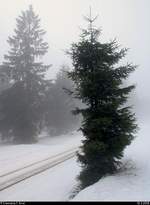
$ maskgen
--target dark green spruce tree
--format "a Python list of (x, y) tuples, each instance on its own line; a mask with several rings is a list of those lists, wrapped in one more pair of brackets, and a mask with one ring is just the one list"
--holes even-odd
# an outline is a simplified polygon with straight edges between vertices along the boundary
[(48, 81), (45, 80), (45, 74), (49, 66), (43, 64), (40, 60), (43, 55), (47, 52), (48, 48), (48, 44), (43, 40), (44, 30), (40, 28), (40, 21), (39, 16), (34, 13), (32, 6), (29, 6), (28, 10), (22, 12), (20, 16), (16, 19), (17, 23), (16, 28), (14, 31), (15, 34), (11, 37), (9, 37), (8, 42), (10, 46), (10, 50), (7, 55), (4, 56), (5, 61), (1, 67), (3, 71), (8, 75), (12, 83), (11, 87), (3, 92), (0, 96), (0, 131), (3, 137), (12, 137), (16, 142), (21, 143), (31, 143), (36, 141), (36, 136), (39, 130), (39, 126), (43, 117), (44, 108), (43, 107), (43, 102), (45, 98), (45, 90), (48, 85)]
[(85, 138), (81, 147), (81, 151), (78, 152), (78, 160), (81, 164), (82, 169), (78, 179), (80, 183), (80, 190), (94, 183), (104, 176), (115, 173), (121, 164), (121, 159), (123, 156), (123, 152), (126, 146), (129, 145), (134, 138), (137, 126), (135, 120), (134, 114), (132, 112), (131, 107), (127, 107), (126, 104), (128, 98), (128, 94), (134, 89), (134, 85), (124, 87), (123, 82), (136, 67), (131, 64), (127, 64), (122, 66), (118, 65), (119, 61), (126, 55), (127, 49), (120, 49), (115, 39), (107, 43), (103, 43), (99, 41), (100, 30), (95, 28), (93, 24), (96, 18), (91, 18), (91, 14), (90, 17), (85, 17), (88, 22), (88, 28), (83, 30), (81, 37), (78, 43), (72, 44), (71, 50), (68, 52), (72, 59), (74, 69), (68, 73), (69, 77), (76, 83), (76, 91), (74, 94), (75, 97), (80, 99), (85, 104), (85, 108), (81, 109), (80, 108), (76, 109), (75, 114), (81, 113), (83, 117), (81, 128), (80, 128)]

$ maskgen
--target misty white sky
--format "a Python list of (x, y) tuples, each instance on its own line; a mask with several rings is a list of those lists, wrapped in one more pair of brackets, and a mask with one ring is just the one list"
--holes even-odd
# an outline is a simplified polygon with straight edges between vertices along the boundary
[(13, 35), (13, 31), (16, 25), (16, 19), (22, 10), (26, 10), (31, 3), (35, 12), (35, 13), (40, 15), (41, 21), (41, 27), (46, 30), (45, 40), (49, 43), (49, 52), (44, 58), (45, 63), (49, 64), (53, 64), (48, 74), (49, 78), (53, 78), (62, 64), (72, 65), (69, 57), (65, 55), (64, 50), (69, 49), (71, 43), (77, 41), (80, 33), (79, 27), (85, 27), (86, 23), (83, 18), (83, 15), (89, 14), (89, 8), (91, 5), (93, 14), (99, 14), (99, 17), (96, 22), (96, 25), (102, 29), (102, 34), (100, 39), (107, 41), (116, 37), (119, 44), (130, 49), (126, 58), (128, 62), (132, 62), (139, 66), (136, 72), (131, 76), (130, 81), (137, 84), (136, 90), (139, 101), (144, 101), (147, 106), (145, 107), (149, 108), (148, 103), (150, 103), (150, 94), (149, 90), (150, 86), (150, 34), (150, 0), (4, 0), (6, 1), (0, 0), (0, 63), (2, 63), (4, 54), (8, 51), (9, 47), (7, 42), (8, 36)]

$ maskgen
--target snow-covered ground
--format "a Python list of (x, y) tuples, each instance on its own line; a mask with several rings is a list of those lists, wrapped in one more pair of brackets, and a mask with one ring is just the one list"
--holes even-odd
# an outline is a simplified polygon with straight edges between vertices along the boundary
[[(76, 158), (73, 158), (61, 164), (26, 180), (0, 192), (0, 201), (54, 201), (62, 200), (64, 201), (68, 200), (69, 197), (73, 188), (76, 184), (76, 177), (79, 172), (80, 168), (76, 162)], [(11, 171), (15, 170), (30, 164), (34, 162), (39, 161), (46, 158), (46, 157), (53, 156), (80, 145), (81, 144), (82, 134), (79, 132), (73, 132), (66, 135), (56, 136), (55, 137), (41, 136), (39, 142), (35, 144), (29, 145), (0, 145), (0, 176)]]
[(125, 154), (123, 159), (124, 165), (123, 169), (118, 173), (112, 176), (108, 176), (103, 178), (93, 185), (90, 186), (81, 191), (72, 201), (150, 201), (150, 127), (148, 122), (144, 124), (139, 124), (140, 129), (138, 133), (138, 137), (132, 143), (125, 151)]
[(79, 132), (73, 132), (71, 133), (66, 135), (51, 137), (46, 136), (41, 137), (38, 143), (29, 145), (23, 145), (25, 144), (17, 145), (1, 145), (0, 148), (0, 176), (7, 173), (12, 171), (29, 165), (37, 161), (39, 161), (46, 158), (51, 156), (55, 156), (56, 154), (61, 153), (65, 151), (80, 145), (81, 143), (82, 134)]
[(71, 158), (73, 159), (68, 160), (65, 162), (48, 170), (23, 181), (5, 190), (0, 192), (0, 201), (68, 201), (70, 196), (72, 193), (72, 191), (76, 185), (76, 177), (78, 174), (80, 170), (79, 166), (76, 162), (76, 158)]
[[(122, 170), (114, 175), (105, 177), (93, 185), (88, 187), (80, 192), (72, 201), (150, 201), (150, 148), (149, 123), (145, 123), (143, 124), (139, 123), (140, 131), (137, 133), (137, 137), (125, 151)], [(66, 201), (70, 200), (69, 197), (77, 184), (76, 177), (80, 173), (80, 169), (75, 157), (63, 163), (48, 170), (13, 186), (5, 190), (0, 192), (0, 201)], [(65, 149), (81, 143), (81, 133), (74, 133), (72, 137), (68, 136), (64, 136), (61, 138), (51, 138), (51, 140), (47, 140), (47, 138), (42, 138), (38, 144), (34, 145), (24, 145), (9, 146), (5, 146), (6, 150), (2, 145), (0, 152), (5, 155), (2, 157), (0, 153), (0, 162), (6, 164), (4, 171), (5, 171), (12, 158), (12, 163), (22, 158), (25, 163), (27, 157), (35, 160), (47, 155), (51, 152), (56, 154), (56, 152), (65, 150)], [(5, 162), (6, 158), (9, 163)], [(20, 149), (18, 148), (16, 146), (20, 146)], [(1, 160), (5, 158), (5, 161)]]

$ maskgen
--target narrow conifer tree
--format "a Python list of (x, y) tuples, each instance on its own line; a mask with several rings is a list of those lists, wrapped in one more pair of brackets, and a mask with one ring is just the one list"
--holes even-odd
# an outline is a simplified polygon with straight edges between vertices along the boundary
[(5, 61), (3, 63), (2, 67), (3, 71), (8, 75), (13, 83), (12, 87), (7, 90), (1, 94), (0, 99), (0, 110), (1, 114), (0, 123), (0, 132), (4, 135), (8, 136), (13, 137), (15, 141), (27, 143), (34, 142), (38, 130), (38, 126), (42, 117), (43, 110), (42, 103), (43, 103), (45, 90), (48, 83), (45, 79), (45, 74), (49, 66), (42, 63), (39, 59), (48, 51), (48, 44), (43, 40), (44, 30), (40, 28), (40, 21), (39, 16), (34, 13), (32, 6), (29, 6), (28, 10), (22, 12), (22, 14), (16, 19), (17, 23), (16, 28), (14, 31), (15, 34), (11, 37), (9, 37), (8, 42), (10, 46), (10, 50), (7, 55), (4, 56)]
[(81, 147), (81, 152), (78, 153), (78, 159), (81, 164), (82, 169), (78, 178), (80, 182), (80, 188), (82, 189), (94, 183), (107, 174), (111, 174), (115, 173), (121, 164), (121, 159), (123, 156), (123, 152), (126, 146), (129, 145), (134, 138), (137, 126), (135, 121), (135, 117), (130, 108), (125, 105), (128, 98), (128, 94), (134, 89), (134, 84), (127, 87), (123, 87), (123, 80), (127, 78), (131, 72), (135, 70), (136, 66), (128, 64), (119, 67), (118, 62), (126, 55), (127, 49), (120, 49), (115, 39), (107, 43), (101, 43), (98, 38), (100, 34), (100, 30), (94, 27), (93, 22), (97, 19), (90, 16), (85, 19), (88, 21), (88, 28), (83, 30), (80, 41), (77, 43), (73, 43), (70, 52), (69, 50), (73, 63), (73, 70), (68, 73), (68, 76), (76, 83), (76, 92), (74, 93), (75, 97), (80, 99), (86, 106), (82, 109), (78, 108), (75, 112), (76, 114), (81, 113), (83, 117), (81, 128), (80, 128), (85, 138)]

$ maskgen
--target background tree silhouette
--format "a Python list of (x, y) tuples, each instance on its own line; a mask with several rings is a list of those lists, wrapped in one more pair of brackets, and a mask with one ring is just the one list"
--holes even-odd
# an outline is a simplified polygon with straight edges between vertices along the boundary
[(49, 83), (45, 78), (45, 74), (49, 66), (45, 65), (41, 62), (39, 57), (41, 57), (47, 52), (48, 48), (48, 44), (43, 40), (43, 36), (46, 32), (40, 28), (40, 21), (39, 16), (34, 13), (32, 6), (29, 6), (28, 10), (22, 12), (20, 16), (16, 19), (17, 23), (15, 31), (14, 29), (15, 34), (11, 37), (9, 37), (8, 42), (10, 46), (10, 50), (7, 55), (4, 56), (5, 60), (2, 66), (3, 71), (8, 75), (13, 84), (10, 88), (4, 91), (0, 96), (0, 112), (1, 116), (0, 121), (0, 131), (4, 137), (12, 137), (16, 142), (21, 143), (30, 143), (36, 141), (36, 136), (39, 130), (38, 127), (42, 119), (44, 110), (43, 103), (45, 99), (45, 91)]
[(61, 70), (58, 72), (55, 80), (52, 85), (51, 85), (47, 91), (46, 110), (47, 110), (45, 118), (47, 128), (48, 128), (50, 135), (58, 135), (65, 134), (76, 129), (78, 127), (80, 127), (80, 123), (81, 121), (80, 116), (75, 116), (72, 114), (72, 110), (76, 108), (79, 103), (76, 99), (74, 99), (69, 95), (68, 95), (67, 91), (70, 90), (73, 92), (74, 88), (74, 85), (72, 80), (68, 78), (67, 74), (68, 68), (67, 66), (63, 66)]

